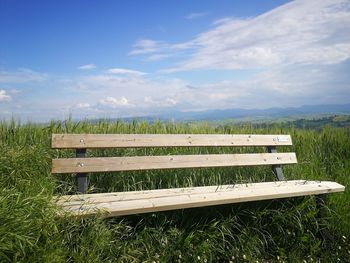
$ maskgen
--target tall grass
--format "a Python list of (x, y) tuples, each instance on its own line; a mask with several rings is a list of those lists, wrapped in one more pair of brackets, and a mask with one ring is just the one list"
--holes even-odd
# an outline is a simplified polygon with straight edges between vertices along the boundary
[[(326, 127), (321, 131), (295, 129), (281, 124), (263, 126), (226, 124), (218, 126), (203, 123), (121, 122), (100, 121), (94, 124), (87, 122), (75, 122), (68, 120), (64, 122), (52, 122), (48, 125), (20, 124), (14, 121), (0, 124), (0, 262), (191, 262), (293, 262), (322, 260), (322, 262), (350, 261), (350, 189), (350, 129)], [(333, 180), (346, 186), (346, 193), (330, 194), (328, 205), (328, 217), (322, 221), (318, 220), (314, 197), (307, 197), (172, 211), (106, 219), (97, 217), (83, 218), (68, 217), (62, 218), (56, 216), (57, 209), (52, 202), (52, 195), (68, 194), (76, 191), (75, 178), (69, 175), (53, 176), (50, 172), (52, 158), (75, 155), (73, 151), (67, 150), (59, 151), (50, 149), (51, 133), (159, 133), (292, 134), (294, 147), (282, 149), (296, 152), (299, 164), (284, 167), (286, 179)], [(186, 169), (159, 171), (129, 172), (91, 175), (89, 192), (126, 191), (133, 190), (191, 186), (274, 180), (274, 175), (268, 167)], [(216, 148), (200, 148), (114, 149), (89, 151), (90, 156), (112, 155), (221, 153), (226, 152), (245, 152), (253, 150), (245, 147), (236, 149), (220, 147)], [(329, 234), (326, 240), (322, 239), (319, 230), (326, 227)], [(252, 149), (264, 152), (264, 148)]]

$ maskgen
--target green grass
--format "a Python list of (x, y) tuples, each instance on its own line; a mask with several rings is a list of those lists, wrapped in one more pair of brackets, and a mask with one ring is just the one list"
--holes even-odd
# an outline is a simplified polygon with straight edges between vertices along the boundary
[[(260, 126), (227, 124), (218, 126), (204, 123), (181, 123), (113, 122), (101, 121), (94, 124), (87, 122), (68, 122), (53, 122), (47, 125), (24, 124), (20, 125), (14, 121), (0, 124), (0, 262), (190, 262), (303, 262), (319, 261), (324, 262), (350, 262), (350, 128), (325, 127), (321, 130), (306, 130), (287, 127), (277, 124)], [(71, 217), (61, 218), (56, 216), (57, 209), (51, 201), (53, 195), (74, 193), (76, 189), (74, 177), (67, 175), (53, 176), (50, 172), (52, 158), (75, 155), (73, 151), (66, 150), (60, 151), (50, 149), (51, 133), (213, 133), (240, 134), (244, 133), (291, 134), (294, 145), (281, 150), (297, 152), (299, 164), (285, 167), (286, 179), (307, 179), (336, 181), (346, 186), (346, 192), (329, 195), (328, 216), (323, 222), (318, 220), (314, 197), (297, 198), (173, 211), (104, 219), (93, 217), (83, 219)], [(274, 180), (274, 176), (269, 167), (246, 168), (189, 169), (102, 174), (91, 175), (89, 192), (99, 192), (165, 188)], [(100, 150), (89, 151), (89, 156), (152, 154), (181, 154), (239, 152), (253, 151), (248, 148), (220, 148), (195, 148)], [(321, 228), (327, 228), (329, 236), (324, 242), (319, 235)], [(265, 151), (261, 148), (253, 150)]]

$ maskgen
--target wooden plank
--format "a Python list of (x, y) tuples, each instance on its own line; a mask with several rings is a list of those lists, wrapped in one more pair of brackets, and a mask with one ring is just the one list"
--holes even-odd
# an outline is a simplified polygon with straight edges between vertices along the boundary
[[(297, 180), (293, 181), (274, 182), (268, 186), (261, 187), (261, 183), (246, 184), (240, 185), (236, 185), (232, 188), (225, 188), (213, 192), (210, 187), (208, 192), (202, 187), (200, 191), (194, 190), (186, 191), (177, 195), (143, 198), (145, 194), (141, 194), (139, 199), (128, 200), (121, 200), (117, 197), (116, 201), (110, 200), (108, 202), (90, 203), (82, 202), (76, 205), (70, 205), (66, 201), (67, 207), (64, 202), (60, 204), (65, 211), (77, 215), (85, 215), (94, 214), (98, 212), (103, 212), (105, 217), (114, 216), (119, 216), (171, 210), (189, 208), (236, 203), (264, 200), (292, 197), (311, 195), (315, 195), (338, 192), (344, 191), (345, 187), (335, 182), (321, 181), (311, 181)], [(159, 190), (150, 190), (154, 192)]]
[(243, 134), (239, 135), (219, 134), (52, 134), (52, 148), (122, 148), (145, 147), (175, 147), (194, 146), (198, 147), (211, 146), (273, 146), (292, 145), (292, 141), (290, 135), (257, 135)]
[[(86, 194), (67, 195), (59, 196), (55, 197), (56, 202), (61, 205), (68, 206), (73, 206), (80, 205), (83, 203), (94, 203), (94, 204), (106, 202), (126, 201), (133, 200), (156, 198), (165, 197), (194, 194), (219, 192), (231, 191), (234, 187), (235, 189), (244, 188), (248, 188), (253, 183), (248, 183), (244, 184), (226, 185), (207, 186), (197, 187), (175, 188), (148, 190), (137, 191), (117, 192), (104, 193)], [(276, 182), (263, 182), (254, 185), (255, 189), (261, 188), (265, 189), (276, 185)], [(292, 182), (301, 183), (308, 183), (304, 180), (297, 180)]]
[[(168, 196), (175, 196), (181, 194), (189, 194), (206, 192), (227, 191), (231, 190), (236, 185), (220, 185), (216, 186), (193, 187), (183, 188), (174, 188), (164, 189), (148, 190), (138, 191), (116, 192), (108, 193), (88, 194), (66, 195), (57, 197), (57, 202), (61, 204), (65, 203), (66, 206), (78, 205), (84, 202), (89, 202), (96, 203), (114, 201), (121, 201), (142, 199), (163, 197)], [(269, 186), (270, 184), (274, 184), (274, 182), (264, 182), (259, 185), (263, 187)], [(244, 184), (245, 188), (250, 184)]]
[(271, 165), (292, 164), (297, 162), (295, 153), (258, 153), (254, 154), (217, 154), (195, 155), (152, 156), (117, 157), (83, 158), (78, 158), (56, 159), (52, 159), (52, 173), (74, 173), (97, 172), (127, 171), (138, 170), (164, 169), (179, 168), (213, 167), (238, 166)]

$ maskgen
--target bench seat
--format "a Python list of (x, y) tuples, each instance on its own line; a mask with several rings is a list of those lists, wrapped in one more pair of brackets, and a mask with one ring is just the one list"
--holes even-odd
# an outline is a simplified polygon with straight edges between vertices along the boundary
[(345, 187), (335, 182), (321, 181), (289, 180), (291, 181), (280, 181), (229, 185), (198, 187), (151, 190), (139, 191), (86, 194), (70, 195), (55, 197), (56, 203), (64, 209), (62, 210), (75, 215), (86, 215), (95, 214), (100, 212), (106, 217), (127, 215), (178, 209), (216, 205), (282, 198), (310, 195), (317, 195), (344, 191)]

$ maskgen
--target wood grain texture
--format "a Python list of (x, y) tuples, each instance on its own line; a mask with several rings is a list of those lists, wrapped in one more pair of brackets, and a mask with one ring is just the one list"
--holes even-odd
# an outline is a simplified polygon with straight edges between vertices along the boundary
[(298, 163), (297, 161), (295, 153), (258, 153), (254, 154), (217, 154), (195, 155), (152, 156), (117, 157), (82, 158), (52, 159), (52, 173), (75, 173), (98, 172), (127, 171), (140, 170), (162, 169), (181, 168), (217, 167), (235, 166), (275, 165)]
[[(220, 185), (212, 186), (196, 187), (178, 188), (174, 188), (151, 190), (136, 191), (118, 192), (106, 193), (88, 194), (66, 195), (58, 197), (55, 197), (58, 204), (69, 206), (79, 205), (83, 202), (93, 203), (97, 203), (115, 201), (122, 201), (143, 199), (156, 198), (170, 196), (176, 196), (184, 194), (188, 194), (209, 193), (219, 191), (229, 191), (236, 187), (236, 188), (243, 187), (247, 187), (251, 184), (242, 184), (238, 185)], [(268, 187), (275, 182), (263, 182), (256, 186), (259, 187)]]
[(193, 146), (197, 147), (220, 146), (275, 146), (292, 145), (292, 141), (290, 135), (251, 135), (247, 134), (243, 135), (213, 134), (52, 134), (52, 148), (123, 148), (146, 147), (178, 147)]
[(55, 201), (65, 211), (74, 215), (86, 215), (98, 213), (102, 213), (105, 217), (128, 215), (188, 208), (244, 202), (273, 199), (292, 197), (310, 195), (315, 195), (338, 192), (344, 191), (345, 187), (335, 182), (321, 181), (313, 181), (295, 180), (295, 181), (243, 184), (204, 187), (152, 190), (139, 192), (133, 192), (129, 194), (124, 192), (118, 193), (83, 195), (56, 197)]

